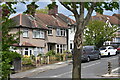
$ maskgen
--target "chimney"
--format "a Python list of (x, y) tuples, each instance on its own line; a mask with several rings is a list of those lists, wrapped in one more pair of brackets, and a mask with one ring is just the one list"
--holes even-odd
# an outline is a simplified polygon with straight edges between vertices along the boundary
[(55, 18), (57, 13), (58, 15), (58, 5), (54, 5), (56, 6), (53, 6), (53, 8), (48, 10), (48, 14), (51, 15), (53, 15)]

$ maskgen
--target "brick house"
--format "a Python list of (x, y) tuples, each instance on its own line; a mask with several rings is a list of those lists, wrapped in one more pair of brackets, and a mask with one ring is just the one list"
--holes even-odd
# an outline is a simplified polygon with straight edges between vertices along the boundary
[[(69, 23), (73, 23), (73, 20), (72, 20), (66, 16), (60, 13), (58, 13), (58, 8), (57, 4), (54, 8), (48, 11), (48, 14), (44, 14), (40, 13), (35, 14), (35, 17), (32, 16), (27, 14), (20, 14), (12, 18), (11, 19), (16, 22), (16, 26), (11, 29), (10, 33), (15, 33), (19, 31), (22, 31), (22, 34), (19, 34), (19, 39), (20, 37), (19, 43), (13, 44), (11, 46), (11, 50), (16, 51), (21, 54), (24, 55), (28, 55), (30, 56), (32, 54), (36, 55), (40, 53), (42, 54), (46, 53), (51, 50), (53, 50), (57, 53), (63, 53), (66, 49), (67, 51), (67, 29), (69, 28), (67, 19), (68, 21), (69, 19)], [(15, 47), (17, 47), (17, 49), (12, 49)], [(66, 20), (65, 19), (66, 17)]]

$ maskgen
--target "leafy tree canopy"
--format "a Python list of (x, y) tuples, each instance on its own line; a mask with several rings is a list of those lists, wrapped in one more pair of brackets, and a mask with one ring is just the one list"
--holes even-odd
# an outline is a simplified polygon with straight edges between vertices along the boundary
[(36, 13), (38, 13), (48, 14), (48, 7), (45, 7), (45, 9), (38, 9), (37, 8)]
[(118, 27), (114, 25), (115, 26), (113, 26), (108, 23), (102, 22), (104, 21), (95, 20), (94, 21), (90, 21), (88, 25), (87, 25), (84, 33), (85, 39), (85, 43), (84, 41), (85, 45), (94, 45), (98, 47), (98, 48), (102, 46), (105, 41), (111, 41), (113, 37), (114, 39), (115, 35), (114, 33), (118, 30)]

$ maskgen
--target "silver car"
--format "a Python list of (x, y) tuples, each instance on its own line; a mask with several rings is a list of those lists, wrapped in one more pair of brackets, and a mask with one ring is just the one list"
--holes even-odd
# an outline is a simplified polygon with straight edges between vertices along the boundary
[(94, 46), (83, 46), (83, 52), (82, 57), (82, 61), (88, 61), (89, 62), (91, 60), (96, 59), (100, 59), (101, 57), (101, 56), (100, 52), (98, 48)]

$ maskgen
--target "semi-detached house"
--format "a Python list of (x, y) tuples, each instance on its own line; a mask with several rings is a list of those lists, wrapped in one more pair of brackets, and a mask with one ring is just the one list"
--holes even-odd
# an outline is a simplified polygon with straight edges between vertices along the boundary
[[(58, 8), (57, 4), (54, 8), (48, 11), (48, 14), (37, 13), (34, 17), (32, 15), (26, 14), (20, 14), (12, 18), (11, 19), (16, 22), (16, 26), (11, 29), (10, 33), (15, 33), (19, 31), (23, 32), (20, 34), (19, 35), (19, 43), (12, 44), (11, 46), (11, 50), (16, 51), (21, 54), (24, 55), (28, 55), (30, 56), (32, 54), (36, 55), (39, 54), (44, 54), (51, 50), (53, 50), (57, 53), (63, 53), (66, 49), (67, 51), (67, 29), (69, 28), (68, 23), (68, 22), (71, 23), (75, 22), (66, 16), (62, 14), (58, 13)], [(14, 49), (14, 47), (17, 47), (17, 49)], [(68, 21), (65, 21), (66, 20)]]

